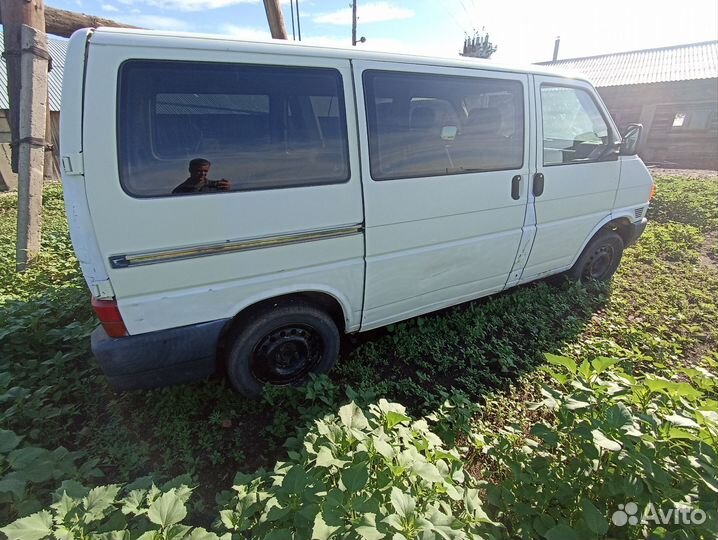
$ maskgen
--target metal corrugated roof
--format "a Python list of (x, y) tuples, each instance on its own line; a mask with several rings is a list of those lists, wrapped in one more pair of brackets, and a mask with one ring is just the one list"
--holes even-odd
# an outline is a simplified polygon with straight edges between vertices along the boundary
[(718, 40), (705, 42), (587, 57), (544, 62), (538, 64), (569, 70), (583, 74), (597, 87), (617, 86), (701, 79), (718, 78)]
[[(48, 48), (52, 61), (52, 69), (49, 74), (48, 82), (49, 106), (51, 111), (60, 111), (62, 82), (67, 45), (68, 40), (48, 35)], [(0, 62), (0, 109), (9, 110), (9, 104), (7, 88), (7, 70), (6, 63), (3, 58)], [(0, 53), (4, 52), (4, 42), (1, 30), (0, 33)]]

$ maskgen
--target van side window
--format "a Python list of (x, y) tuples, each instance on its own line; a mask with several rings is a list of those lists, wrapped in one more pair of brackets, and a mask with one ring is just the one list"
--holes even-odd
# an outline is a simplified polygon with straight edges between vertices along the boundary
[(543, 126), (543, 163), (547, 165), (588, 162), (598, 159), (604, 152), (611, 141), (609, 129), (594, 100), (588, 92), (580, 88), (542, 85), (541, 90), (541, 103)]
[(138, 197), (170, 196), (174, 189), (176, 193), (196, 192), (191, 189), (176, 189), (178, 185), (190, 183), (189, 162), (197, 159), (210, 162), (209, 183), (216, 185), (218, 180), (227, 178), (231, 191), (283, 188), (346, 182), (349, 177), (348, 145), (344, 98), (341, 75), (335, 69), (212, 63), (132, 60), (124, 63), (120, 69), (118, 113), (118, 153), (121, 184), (128, 194)]
[(523, 85), (517, 81), (496, 79), (368, 70), (363, 74), (369, 137), (370, 166), (372, 178), (378, 180), (458, 174), (471, 172), (520, 169), (523, 165), (524, 135)]

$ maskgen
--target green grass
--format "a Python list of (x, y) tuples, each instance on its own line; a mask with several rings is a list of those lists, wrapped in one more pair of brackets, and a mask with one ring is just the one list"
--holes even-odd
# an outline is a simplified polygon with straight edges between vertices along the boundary
[[(43, 254), (24, 275), (14, 273), (15, 195), (0, 195), (0, 426), (24, 437), (23, 444), (85, 452), (82, 459), (95, 459), (104, 476), (102, 483), (126, 482), (148, 473), (164, 479), (188, 472), (199, 485), (192, 508), (198, 520), (214, 513), (214, 494), (231, 486), (235, 471), (251, 472), (285, 457), (284, 441), (307, 421), (333, 411), (349, 397), (364, 404), (383, 398), (403, 403), (415, 417), (439, 410), (448, 396), (469, 403), (482, 403), (480, 420), (497, 431), (511, 422), (528, 426), (538, 415), (524, 404), (537, 395), (536, 381), (545, 380), (543, 352), (582, 358), (606, 356), (628, 359), (639, 371), (672, 374), (676, 366), (703, 366), (718, 359), (716, 240), (718, 228), (718, 181), (657, 178), (657, 194), (649, 214), (650, 225), (637, 245), (627, 250), (618, 273), (609, 286), (585, 288), (567, 284), (534, 283), (494, 296), (345, 340), (342, 358), (328, 379), (316, 379), (307, 390), (272, 390), (259, 402), (250, 402), (232, 392), (223, 378), (160, 390), (119, 394), (111, 392), (89, 352), (89, 334), (97, 323), (89, 308), (89, 297), (69, 241), (59, 186), (49, 186), (44, 193)], [(471, 421), (454, 411), (454, 431), (466, 432)], [(71, 473), (86, 483), (98, 482), (86, 470)], [(0, 523), (28, 510), (8, 507)]]
[(657, 180), (656, 194), (651, 206), (651, 218), (659, 222), (678, 222), (693, 226), (705, 231), (718, 231), (718, 189), (716, 189), (716, 177), (714, 176), (708, 181), (698, 178), (686, 178), (674, 176), (660, 176)]

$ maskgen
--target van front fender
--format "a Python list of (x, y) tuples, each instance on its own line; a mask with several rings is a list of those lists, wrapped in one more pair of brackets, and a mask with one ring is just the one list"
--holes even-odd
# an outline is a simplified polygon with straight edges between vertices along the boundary
[[(596, 225), (587, 236), (571, 262), (571, 267), (574, 265), (590, 241), (602, 230), (607, 227), (616, 227), (619, 231), (625, 227), (629, 227), (635, 223), (640, 226), (642, 223), (642, 227), (638, 233), (632, 232), (635, 227), (631, 227), (628, 235), (621, 234), (624, 240), (624, 244), (626, 247), (634, 243), (643, 231), (647, 222), (645, 218), (635, 221), (635, 215), (633, 209), (622, 209), (606, 216), (600, 221)], [(632, 237), (629, 240), (628, 236)]]

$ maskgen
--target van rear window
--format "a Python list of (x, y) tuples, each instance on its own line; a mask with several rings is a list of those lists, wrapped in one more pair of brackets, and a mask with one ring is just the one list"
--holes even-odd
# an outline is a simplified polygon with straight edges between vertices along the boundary
[(346, 182), (349, 177), (348, 149), (344, 99), (341, 75), (334, 69), (195, 62), (132, 60), (124, 63), (120, 70), (118, 112), (118, 153), (121, 184), (127, 193), (137, 198), (227, 191), (283, 188)]
[(368, 70), (364, 74), (364, 79), (369, 135), (370, 164), (372, 179), (377, 180), (459, 174), (473, 172), (521, 169), (525, 142), (524, 129), (524, 87), (519, 81), (485, 78)]

